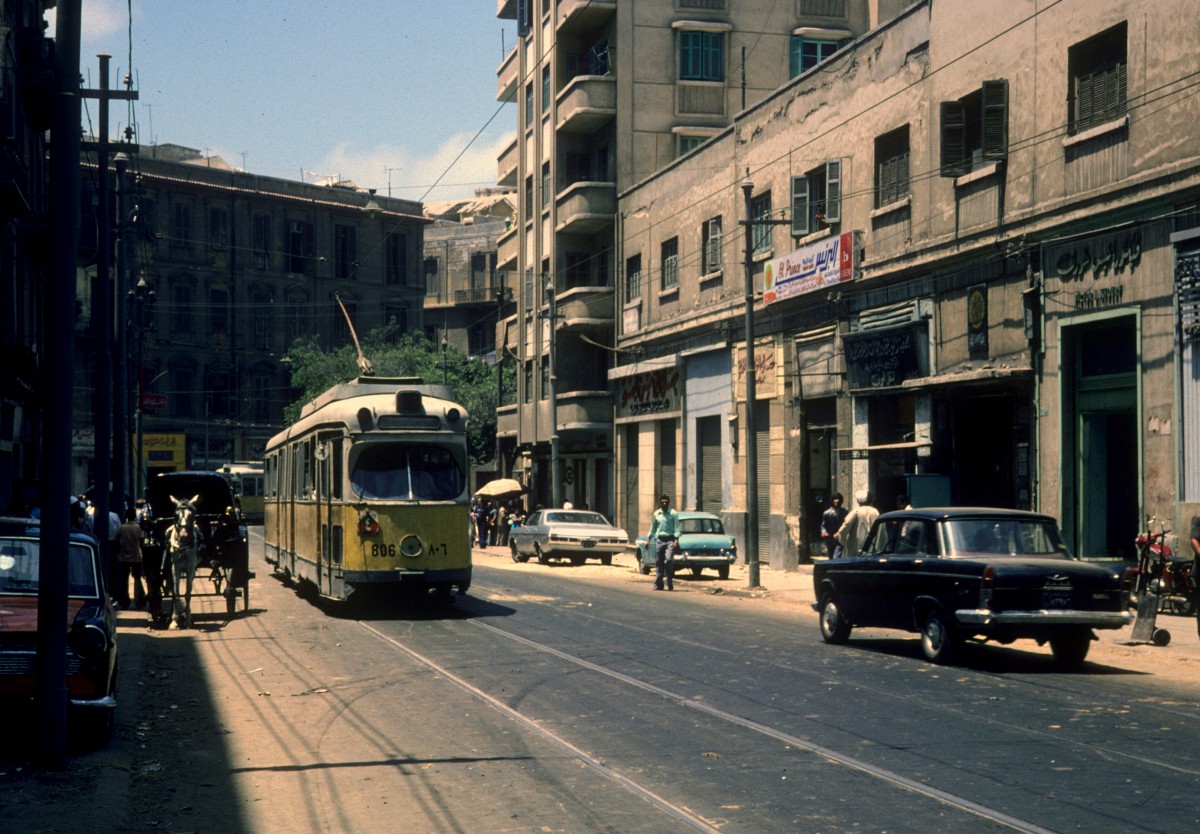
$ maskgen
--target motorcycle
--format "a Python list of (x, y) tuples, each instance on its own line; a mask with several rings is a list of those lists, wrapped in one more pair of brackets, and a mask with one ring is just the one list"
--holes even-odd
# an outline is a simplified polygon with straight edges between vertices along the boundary
[(1170, 643), (1170, 632), (1156, 627), (1157, 613), (1177, 613), (1191, 616), (1196, 614), (1197, 598), (1195, 579), (1192, 575), (1192, 562), (1175, 559), (1172, 549), (1165, 540), (1170, 530), (1159, 521), (1159, 531), (1153, 532), (1152, 525), (1158, 520), (1153, 516), (1148, 519), (1146, 531), (1138, 535), (1135, 542), (1139, 556), (1133, 585), (1137, 614), (1131, 638), (1132, 642), (1152, 642), (1160, 647)]

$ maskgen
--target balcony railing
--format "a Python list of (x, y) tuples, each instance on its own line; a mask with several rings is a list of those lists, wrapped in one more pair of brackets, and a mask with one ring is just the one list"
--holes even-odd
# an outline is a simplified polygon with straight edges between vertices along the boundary
[(511, 288), (503, 286), (496, 286), (492, 287), (478, 287), (462, 290), (456, 290), (454, 294), (455, 304), (491, 304), (508, 302), (512, 300), (512, 293)]

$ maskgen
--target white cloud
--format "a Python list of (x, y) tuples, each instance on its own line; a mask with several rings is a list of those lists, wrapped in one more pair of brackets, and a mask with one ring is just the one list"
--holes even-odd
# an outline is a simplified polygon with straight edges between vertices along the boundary
[[(464, 151), (473, 134), (462, 133), (451, 136), (430, 152), (424, 153), (403, 145), (380, 145), (370, 148), (358, 148), (351, 142), (340, 143), (310, 170), (353, 180), (363, 188), (376, 188), (380, 194), (387, 195), (390, 169), (391, 192), (394, 197), (418, 200), (435, 201), (474, 195), (475, 189), (495, 185), (497, 174), (497, 157), (511, 140), (511, 136), (484, 133)], [(431, 190), (431, 185), (440, 180), (439, 185)]]
[[(84, 42), (91, 42), (109, 37), (128, 28), (128, 9), (125, 0), (88, 0), (81, 4), (81, 37)], [(49, 25), (47, 32), (48, 37), (55, 37), (56, 27), (57, 9), (50, 9), (45, 18)], [(135, 18), (139, 16), (140, 4), (134, 4)]]

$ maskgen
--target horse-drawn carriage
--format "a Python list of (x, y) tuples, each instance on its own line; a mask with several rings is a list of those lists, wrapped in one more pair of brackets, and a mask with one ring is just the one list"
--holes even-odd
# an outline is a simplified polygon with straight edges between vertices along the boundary
[[(174, 618), (182, 625), (191, 625), (190, 599), (192, 595), (219, 596), (225, 598), (227, 615), (234, 616), (238, 596), (242, 598), (245, 611), (249, 606), (249, 581), (254, 575), (249, 569), (248, 533), (229, 482), (217, 472), (184, 471), (159, 474), (148, 482), (147, 501), (150, 509), (146, 532), (143, 563), (151, 612), (156, 620)], [(194, 579), (211, 581), (212, 592), (193, 590)]]

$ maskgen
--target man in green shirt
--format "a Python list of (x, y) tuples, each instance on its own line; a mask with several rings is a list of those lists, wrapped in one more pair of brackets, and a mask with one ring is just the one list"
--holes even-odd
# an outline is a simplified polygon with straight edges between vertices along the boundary
[(673, 590), (673, 568), (674, 554), (678, 541), (679, 521), (677, 512), (670, 507), (670, 498), (664, 493), (660, 498), (660, 508), (654, 512), (647, 541), (655, 548), (656, 576), (654, 590), (663, 590), (665, 577), (666, 590)]

